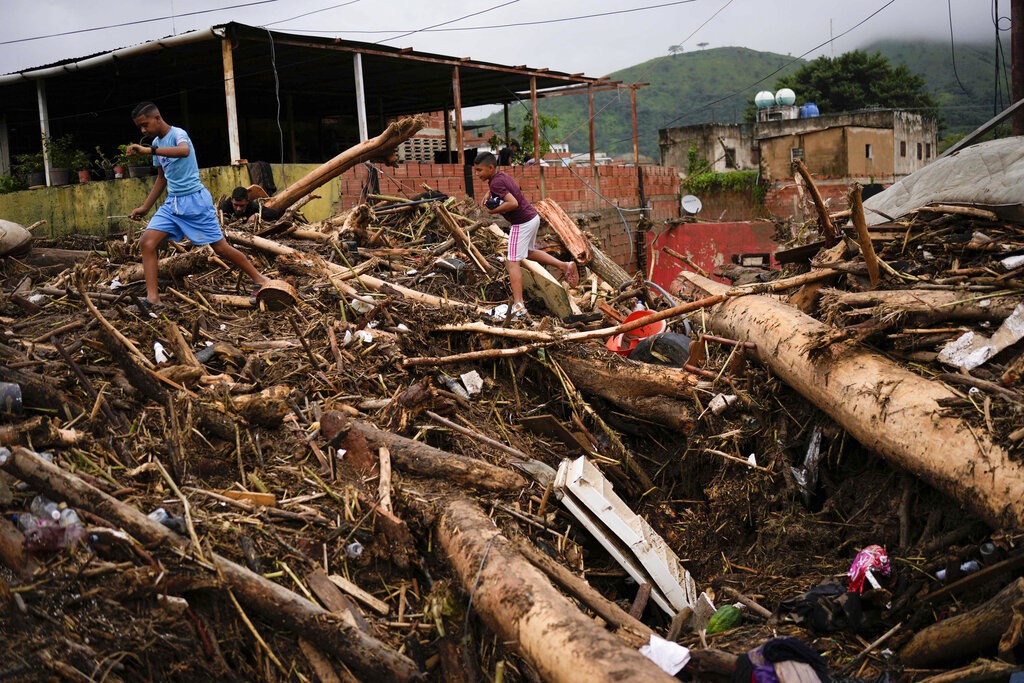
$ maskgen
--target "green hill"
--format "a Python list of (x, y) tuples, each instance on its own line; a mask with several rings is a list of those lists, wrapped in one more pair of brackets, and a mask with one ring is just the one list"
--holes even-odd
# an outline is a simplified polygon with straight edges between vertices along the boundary
[[(758, 88), (745, 88), (756, 78), (769, 74), (792, 61), (792, 57), (737, 47), (724, 47), (673, 55), (660, 61), (652, 60), (608, 74), (608, 78), (628, 84), (638, 81), (651, 84), (639, 90), (637, 98), (638, 126), (641, 153), (658, 159), (658, 129), (677, 116), (684, 115), (672, 124), (676, 126), (710, 121), (741, 122), (745, 107)], [(587, 100), (584, 95), (540, 99), (539, 109), (542, 114), (557, 117), (560, 125), (547, 136), (553, 141), (571, 135), (567, 141), (574, 152), (588, 149)], [(629, 91), (621, 91), (619, 98), (595, 117), (597, 150), (614, 155), (633, 151)], [(528, 97), (523, 103), (510, 105), (510, 116), (513, 128), (519, 128), (529, 109)], [(599, 111), (615, 98), (616, 92), (595, 93), (595, 111)], [(503, 130), (503, 115), (499, 112), (477, 123), (486, 123), (499, 132)], [(742, 93), (713, 105), (708, 104), (743, 88)], [(782, 70), (779, 75), (791, 72), (800, 66), (799, 61)], [(771, 76), (766, 85), (772, 85), (776, 76)]]
[[(993, 116), (994, 74), (994, 51), (992, 45), (956, 45), (956, 70), (966, 91), (961, 89), (955, 78), (949, 42), (939, 42), (882, 40), (865, 45), (859, 49), (870, 53), (879, 52), (896, 64), (904, 65), (924, 78), (928, 89), (940, 107), (943, 129), (942, 133), (968, 133)], [(1003, 52), (1009, 60), (1009, 45), (1007, 40)], [(1010, 102), (1004, 91), (1002, 109)], [(1008, 67), (1005, 83), (1009, 82)]]
[[(609, 79), (630, 83), (637, 81), (651, 84), (638, 91), (638, 127), (641, 153), (658, 159), (658, 132), (659, 128), (709, 122), (741, 122), (745, 109), (757, 90), (774, 88), (776, 78), (799, 68), (803, 62), (788, 56), (738, 47), (724, 47), (673, 55), (664, 59), (648, 61), (608, 74)], [(870, 43), (859, 49), (877, 52), (923, 76), (929, 91), (940, 105), (944, 133), (966, 133), (992, 116), (994, 58), (991, 46), (957, 45), (957, 70), (967, 92), (962, 92), (954, 77), (948, 43), (888, 40)], [(595, 98), (597, 150), (613, 155), (632, 152), (629, 94), (624, 90), (615, 102), (616, 92), (596, 93)], [(574, 152), (588, 149), (587, 104), (585, 95), (541, 99), (540, 113), (558, 118), (559, 124), (547, 137), (566, 141)], [(509, 108), (513, 128), (520, 128), (529, 108), (528, 99)], [(499, 132), (504, 128), (501, 112), (474, 123), (490, 125)], [(781, 71), (755, 86), (749, 84), (777, 70)]]

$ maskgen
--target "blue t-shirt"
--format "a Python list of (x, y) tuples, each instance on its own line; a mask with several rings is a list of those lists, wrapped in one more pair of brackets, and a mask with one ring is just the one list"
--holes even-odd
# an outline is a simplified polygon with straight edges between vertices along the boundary
[(180, 128), (172, 126), (165, 136), (155, 138), (152, 144), (158, 147), (176, 147), (183, 141), (187, 142), (189, 147), (189, 153), (187, 157), (179, 158), (173, 158), (156, 155), (153, 156), (153, 165), (162, 167), (167, 184), (167, 196), (184, 196), (192, 194), (203, 188), (199, 174), (195, 151), (187, 132)]

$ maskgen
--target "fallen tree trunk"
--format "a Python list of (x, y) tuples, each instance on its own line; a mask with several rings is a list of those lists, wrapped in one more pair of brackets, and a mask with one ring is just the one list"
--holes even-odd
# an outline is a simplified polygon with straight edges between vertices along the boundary
[[(585, 393), (596, 395), (610, 402), (630, 414), (684, 432), (690, 431), (695, 423), (689, 404), (672, 397), (688, 395), (696, 382), (696, 376), (675, 369), (638, 363), (623, 364), (608, 362), (592, 361), (566, 356), (559, 356), (558, 361), (577, 388)], [(656, 376), (664, 372), (663, 378)]]
[(418, 474), (445, 480), (453, 481), (480, 489), (494, 491), (509, 491), (522, 489), (527, 486), (527, 481), (515, 472), (477, 459), (456, 455), (408, 438), (379, 429), (370, 423), (362, 420), (351, 420), (351, 428), (363, 436), (370, 445), (376, 448), (384, 447), (388, 449), (395, 467)]
[[(176, 279), (186, 275), (204, 270), (209, 266), (210, 260), (213, 255), (212, 249), (208, 247), (198, 247), (187, 252), (166, 257), (158, 260), (158, 277)], [(141, 263), (133, 263), (121, 267), (117, 272), (116, 276), (123, 284), (144, 279), (144, 271)]]
[(1018, 578), (994, 597), (977, 608), (941, 621), (918, 632), (900, 652), (901, 661), (908, 666), (923, 668), (944, 662), (959, 660), (984, 651), (994, 649), (1012, 621), (1014, 604), (1024, 598), (1024, 578)]
[(580, 267), (585, 266), (589, 264), (593, 257), (592, 247), (586, 237), (572, 218), (554, 200), (544, 199), (533, 204), (536, 210), (558, 236), (562, 244)]
[(556, 682), (641, 680), (666, 682), (675, 680), (642, 655), (596, 624), (557, 591), (543, 574), (520, 555), (478, 506), (465, 498), (455, 496), (443, 500), (437, 528), (438, 538), (465, 591), (472, 594), (472, 608), (494, 632), (511, 645), (532, 665), (543, 680)]
[(519, 537), (513, 540), (514, 547), (535, 566), (546, 574), (564, 589), (577, 597), (609, 624), (618, 627), (616, 634), (634, 646), (639, 647), (649, 642), (650, 637), (653, 633), (652, 629), (603, 596), (583, 578), (578, 576), (538, 549), (527, 538)]
[[(927, 380), (862, 347), (840, 347), (834, 354), (824, 353), (809, 357), (808, 352), (830, 328), (782, 302), (763, 296), (736, 297), (713, 310), (707, 321), (716, 334), (757, 344), (757, 355), (776, 375), (837, 421), (859, 442), (958, 501), (994, 527), (1024, 528), (1024, 470), (985, 434), (977, 434), (962, 420), (943, 414), (939, 400), (955, 398), (953, 392), (943, 384)], [(728, 287), (686, 271), (680, 275), (696, 287), (711, 293), (724, 293)]]
[(976, 295), (950, 290), (887, 290), (863, 292), (849, 292), (827, 288), (823, 293), (822, 304), (826, 313), (831, 317), (851, 309), (871, 309), (873, 315), (899, 314), (911, 317), (916, 325), (946, 321), (968, 321), (991, 320), (1000, 322), (1010, 315), (1019, 302), (1019, 298), (999, 297), (991, 299), (989, 305), (982, 305), (983, 299), (977, 299)]
[(362, 142), (344, 151), (266, 201), (266, 206), (282, 213), (286, 210), (297, 200), (318, 188), (357, 164), (374, 159), (387, 158), (397, 146), (417, 133), (427, 123), (421, 115), (392, 122), (380, 135)]
[[(219, 555), (213, 554), (206, 559), (213, 561), (228, 586), (250, 609), (263, 615), (272, 623), (303, 635), (323, 649), (340, 658), (368, 680), (411, 680), (419, 677), (415, 664), (409, 659), (303, 597)], [(58, 501), (65, 501), (72, 507), (85, 509), (121, 527), (142, 543), (153, 546), (188, 548), (189, 544), (160, 523), (153, 521), (136, 509), (89, 485), (76, 476), (36, 456), (23, 448), (18, 448), (10, 455), (0, 460), (0, 468), (30, 485), (36, 490)]]
[(591, 245), (592, 258), (588, 265), (590, 269), (615, 290), (617, 290), (624, 284), (631, 281), (632, 279), (625, 270), (621, 268), (618, 264), (595, 245)]

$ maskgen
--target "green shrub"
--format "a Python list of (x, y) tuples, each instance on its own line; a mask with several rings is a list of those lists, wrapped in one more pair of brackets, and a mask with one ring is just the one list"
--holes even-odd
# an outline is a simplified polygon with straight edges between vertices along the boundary
[(27, 183), (20, 177), (13, 175), (0, 175), (0, 194), (4, 194), (27, 189)]

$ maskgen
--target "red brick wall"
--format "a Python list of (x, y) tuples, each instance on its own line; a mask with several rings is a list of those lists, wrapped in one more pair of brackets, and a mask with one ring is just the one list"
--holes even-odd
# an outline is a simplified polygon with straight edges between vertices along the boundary
[[(517, 181), (527, 198), (534, 202), (546, 197), (557, 202), (569, 213), (610, 208), (587, 184), (599, 189), (602, 195), (619, 206), (635, 208), (639, 205), (636, 168), (620, 166), (598, 167), (599, 181), (595, 182), (590, 168), (544, 167), (544, 196), (541, 192), (540, 168), (533, 166), (517, 166), (503, 169)], [(466, 187), (462, 165), (407, 162), (393, 168), (383, 167), (380, 182), (381, 193), (412, 196), (423, 191), (422, 183), (447, 194), (465, 197)], [(679, 189), (678, 175), (675, 169), (664, 167), (643, 167), (645, 194), (652, 207), (651, 218), (656, 222), (679, 215), (678, 193)], [(339, 208), (349, 208), (358, 196), (367, 174), (366, 167), (357, 166), (340, 177), (342, 198)], [(487, 193), (486, 183), (473, 179), (475, 198), (481, 202)]]

